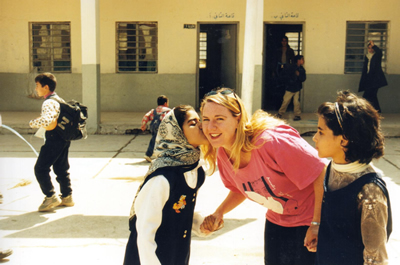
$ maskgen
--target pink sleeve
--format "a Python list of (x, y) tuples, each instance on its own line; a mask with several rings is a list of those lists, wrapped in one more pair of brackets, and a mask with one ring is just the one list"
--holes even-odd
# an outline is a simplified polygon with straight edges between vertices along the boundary
[[(319, 159), (317, 150), (305, 141), (294, 129), (287, 127), (288, 128), (281, 131), (274, 131), (267, 133), (268, 140), (265, 143), (259, 150), (259, 152), (266, 163), (269, 163), (279, 171), (283, 172), (287, 178), (297, 186), (301, 190), (305, 188), (315, 181), (325, 167), (325, 160)], [(266, 135), (264, 131), (263, 135)]]

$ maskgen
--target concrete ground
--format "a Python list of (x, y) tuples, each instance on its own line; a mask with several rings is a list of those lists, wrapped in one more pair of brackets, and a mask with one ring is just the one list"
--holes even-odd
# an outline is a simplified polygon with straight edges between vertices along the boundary
[[(36, 160), (35, 154), (26, 143), (13, 134), (0, 135), (0, 190), (4, 196), (4, 202), (0, 206), (0, 248), (11, 248), (15, 252), (8, 259), (0, 263), (16, 265), (39, 264), (43, 265), (84, 264), (96, 264), (101, 265), (122, 264), (126, 244), (129, 233), (128, 228), (128, 215), (136, 191), (149, 164), (142, 158), (151, 136), (147, 134), (131, 135), (90, 135), (88, 139), (73, 142), (70, 151), (71, 176), (74, 193), (75, 207), (57, 208), (52, 212), (41, 213), (36, 211), (44, 198), (32, 171)], [(197, 265), (203, 264), (258, 265), (263, 264), (263, 234), (265, 217), (265, 208), (248, 200), (225, 216), (225, 228), (207, 238), (193, 237), (190, 264)], [(400, 138), (387, 138), (386, 143), (386, 156), (375, 163), (388, 175), (385, 179), (389, 188), (393, 211), (394, 229), (388, 244), (390, 264), (400, 264), (400, 194)], [(229, 191), (222, 186), (218, 172), (207, 178), (199, 193), (197, 209), (205, 215), (212, 213)], [(43, 140), (26, 134), (24, 136), (38, 152)], [(311, 137), (307, 136), (306, 139), (311, 142)], [(59, 188), (54, 179), (56, 190)]]

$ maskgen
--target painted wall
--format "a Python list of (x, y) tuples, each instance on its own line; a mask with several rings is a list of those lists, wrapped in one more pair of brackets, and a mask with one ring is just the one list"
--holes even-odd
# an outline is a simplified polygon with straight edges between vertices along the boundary
[(0, 54), (0, 73), (29, 73), (29, 22), (47, 22), (71, 21), (71, 51), (72, 73), (81, 73), (81, 31), (80, 8), (80, 0), (42, 0), (38, 1), (20, 0), (7, 1), (0, 0), (0, 48), (2, 52)]
[[(238, 78), (240, 82), (242, 73), (245, 14), (246, 0), (190, 0), (186, 1), (174, 0), (150, 0), (141, 2), (129, 0), (100, 0), (100, 35), (101, 107), (102, 111), (145, 111), (155, 105), (156, 97), (162, 93), (170, 97), (172, 106), (180, 103), (195, 104), (197, 43), (197, 29), (184, 29), (183, 24), (197, 24), (197, 22), (239, 22), (238, 43)], [(400, 58), (400, 54), (394, 45), (400, 42), (400, 17), (396, 14), (400, 8), (400, 1), (396, 0), (338, 0), (334, 3), (320, 0), (310, 0), (306, 2), (296, 2), (285, 0), (264, 0), (264, 22), (269, 23), (304, 23), (304, 55), (306, 59), (305, 67), (308, 75), (304, 90), (303, 111), (307, 112), (314, 111), (321, 102), (334, 99), (335, 92), (340, 89), (357, 90), (360, 74), (344, 74), (344, 59), (346, 31), (346, 21), (389, 21), (387, 75), (389, 86), (381, 89), (379, 95), (383, 112), (400, 112), (400, 105), (394, 101), (400, 97)], [(58, 74), (58, 93), (65, 98), (81, 100), (82, 66), (80, 0), (43, 0), (39, 3), (29, 0), (16, 0), (12, 1), (0, 1), (0, 99), (0, 110), (37, 110), (41, 101), (30, 99), (26, 96), (33, 92), (34, 85), (32, 80), (35, 74), (29, 72), (29, 22), (54, 21), (71, 21), (71, 30), (72, 74)], [(158, 41), (159, 65), (157, 74), (115, 74), (115, 30), (117, 21), (157, 21), (159, 33)]]

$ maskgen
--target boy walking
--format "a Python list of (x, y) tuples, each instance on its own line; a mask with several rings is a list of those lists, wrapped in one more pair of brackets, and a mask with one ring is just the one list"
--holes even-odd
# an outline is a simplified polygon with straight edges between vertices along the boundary
[[(49, 211), (58, 206), (73, 206), (74, 202), (72, 198), (72, 193), (70, 177), (68, 170), (69, 170), (68, 154), (70, 145), (70, 141), (65, 141), (54, 129), (57, 125), (57, 120), (60, 114), (60, 102), (65, 102), (55, 92), (57, 82), (55, 76), (50, 73), (44, 73), (38, 75), (35, 79), (37, 96), (46, 98), (42, 105), (41, 116), (29, 122), (30, 128), (43, 128), (46, 130), (45, 135), (45, 142), (41, 149), (36, 163), (34, 169), (35, 175), (43, 193), (46, 196), (43, 202), (39, 207), (38, 211)], [(60, 197), (56, 196), (50, 175), (50, 169), (53, 165), (53, 170), (56, 175), (56, 179), (60, 186), (61, 193)]]
[(287, 72), (288, 77), (286, 81), (286, 89), (282, 104), (277, 115), (278, 118), (282, 118), (292, 98), (293, 98), (294, 112), (295, 118), (294, 116), (294, 121), (301, 120), (301, 113), (299, 97), (300, 95), (300, 91), (302, 88), (302, 84), (306, 79), (306, 72), (303, 66), (304, 62), (304, 58), (301, 54), (294, 57), (294, 63), (288, 67)]
[(158, 130), (159, 124), (160, 126), (161, 121), (167, 113), (171, 110), (168, 106), (169, 106), (169, 101), (167, 97), (163, 95), (162, 95), (157, 98), (157, 102), (158, 106), (156, 109), (152, 109), (143, 116), (141, 128), (142, 131), (145, 131), (148, 122), (151, 121), (150, 126), (150, 130), (152, 134), (152, 137), (149, 143), (149, 145), (144, 157), (148, 162), (151, 162), (151, 157), (153, 154), (155, 142)]

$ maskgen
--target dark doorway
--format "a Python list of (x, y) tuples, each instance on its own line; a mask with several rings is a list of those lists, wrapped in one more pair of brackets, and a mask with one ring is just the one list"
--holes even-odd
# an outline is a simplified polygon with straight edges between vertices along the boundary
[[(284, 86), (279, 78), (279, 67), (282, 67), (277, 62), (277, 57), (282, 55), (279, 50), (283, 36), (288, 36), (288, 44), (294, 51), (294, 55), (303, 55), (302, 51), (303, 49), (303, 38), (302, 34), (303, 28), (303, 24), (265, 24), (264, 59), (264, 73), (262, 109), (269, 111), (277, 111), (281, 105), (285, 91)], [(289, 111), (292, 107), (292, 103), (288, 107)]]
[(237, 25), (235, 24), (199, 24), (198, 49), (198, 103), (198, 108), (201, 101), (205, 94), (217, 87), (228, 87), (236, 90), (237, 74)]

